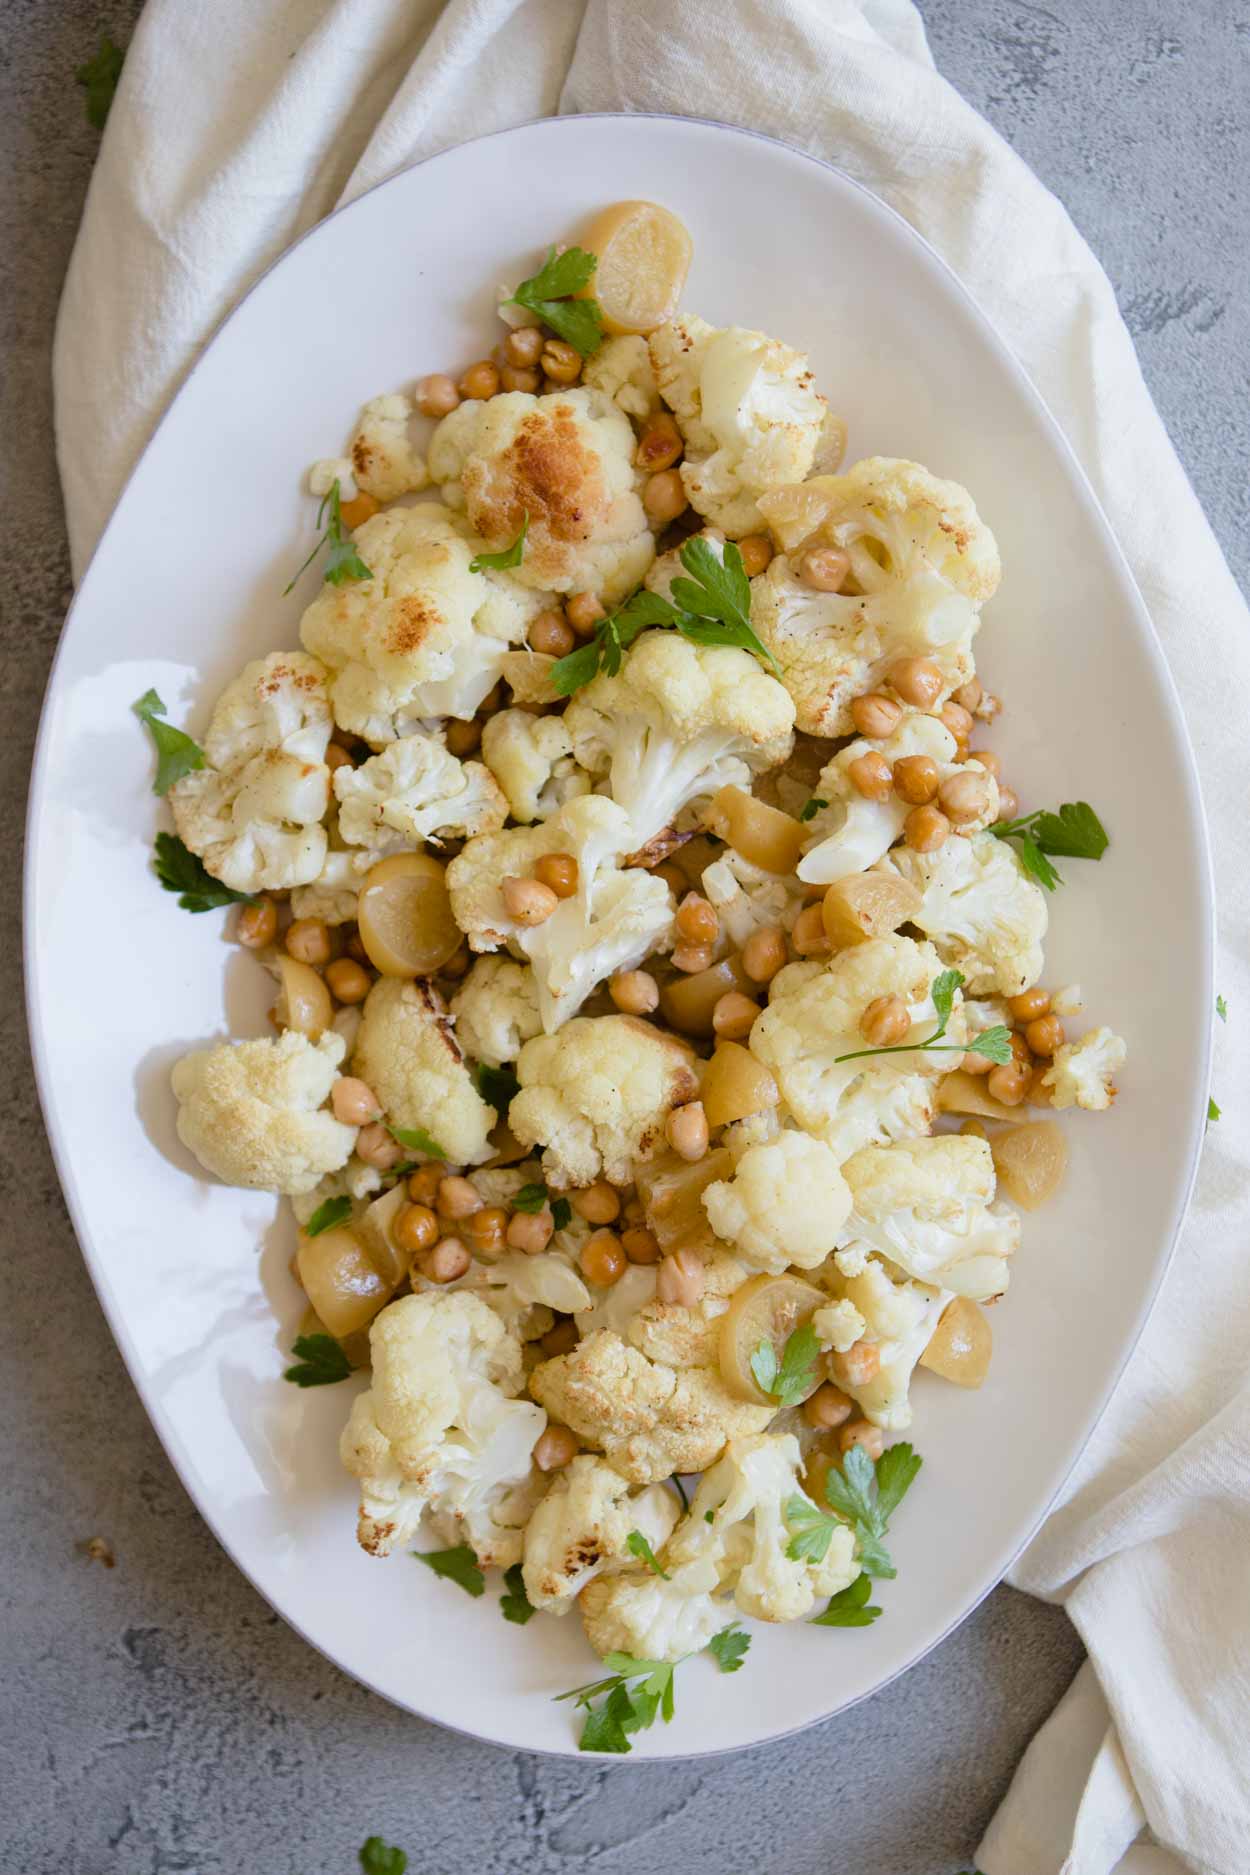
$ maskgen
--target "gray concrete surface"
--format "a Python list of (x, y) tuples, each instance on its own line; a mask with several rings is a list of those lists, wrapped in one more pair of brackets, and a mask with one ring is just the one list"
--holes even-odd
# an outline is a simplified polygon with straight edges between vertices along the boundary
[[(9, 1071), (0, 1084), (0, 1185), (7, 1236), (0, 1461), (4, 1680), (0, 1694), (0, 1869), (24, 1875), (215, 1875), (215, 1871), (344, 1875), (371, 1831), (409, 1848), (413, 1875), (583, 1875), (744, 1875), (949, 1875), (965, 1866), (1027, 1740), (1073, 1676), (1081, 1651), (1063, 1616), (1004, 1589), (906, 1679), (838, 1721), (747, 1758), (650, 1770), (555, 1763), (485, 1748), (404, 1717), (343, 1677), (287, 1630), (241, 1579), (189, 1505), (135, 1399), (85, 1277), (47, 1152), (26, 1057), (18, 981), (20, 816), (41, 694), (70, 589), (52, 447), (49, 358), (53, 313), (96, 147), (71, 76), (105, 26), (124, 42), (138, 7), (130, 0), (0, 0), (0, 498), (6, 566), (0, 586), (0, 693), (6, 702), (0, 890), (7, 971), (0, 1034)], [(1237, 572), (1247, 576), (1248, 191), (1250, 168), (1250, 0), (923, 0), (939, 65), (1061, 196), (1109, 268), (1156, 397)], [(100, 1532), (116, 1546), (115, 1570), (87, 1561), (75, 1545)], [(104, 905), (83, 907), (84, 967), (90, 968), (90, 924)]]

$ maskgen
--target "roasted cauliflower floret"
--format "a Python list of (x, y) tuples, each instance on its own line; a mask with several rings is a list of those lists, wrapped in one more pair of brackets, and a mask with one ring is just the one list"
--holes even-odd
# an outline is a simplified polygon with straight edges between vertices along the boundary
[(543, 600), (504, 572), (470, 572), (470, 563), (481, 544), (464, 537), (463, 525), (440, 504), (429, 502), (376, 514), (355, 531), (354, 539), (372, 578), (325, 587), (302, 616), (301, 641), (332, 669), (331, 690), (335, 721), (379, 748), (422, 720), (442, 716), (471, 717), (499, 677), (508, 648), (520, 642)]
[[(572, 1016), (599, 983), (618, 971), (634, 968), (655, 950), (670, 943), (674, 902), (666, 882), (641, 868), (619, 866), (620, 855), (629, 848), (631, 826), (623, 810), (599, 795), (573, 799), (540, 826), (508, 830), (471, 840), (448, 867), (446, 877), (454, 914), (473, 951), (491, 951), (503, 945), (532, 965), (544, 1029), (551, 1033)], [(501, 890), (504, 878), (530, 876), (537, 858), (550, 853), (568, 853), (578, 862), (578, 887), (538, 926), (522, 926), (506, 909)]]
[[(907, 1005), (913, 1026), (903, 1041), (923, 1042), (933, 1036), (937, 1025), (931, 991), (942, 964), (932, 946), (896, 936), (866, 941), (834, 955), (825, 968), (796, 964), (785, 967), (770, 985), (770, 1002), (750, 1030), (749, 1049), (774, 1072), (787, 1107), (801, 1127), (828, 1142), (841, 1162), (862, 1146), (926, 1133), (932, 1120), (936, 1078), (951, 1067), (951, 1054), (907, 1052), (838, 1060), (867, 1048), (858, 1025), (869, 1003), (882, 996), (896, 993)], [(967, 1039), (958, 990), (945, 1039), (956, 1045)]]
[(1043, 942), (1049, 922), (1045, 892), (1026, 873), (1011, 843), (980, 831), (967, 838), (950, 838), (934, 852), (922, 853), (901, 845), (890, 854), (889, 865), (922, 893), (921, 907), (910, 920), (928, 936), (944, 963), (962, 971), (967, 994), (1013, 996), (1036, 984), (1043, 967)]
[(579, 1592), (593, 1579), (632, 1559), (626, 1541), (637, 1530), (656, 1552), (663, 1546), (678, 1519), (679, 1505), (674, 1493), (657, 1484), (632, 1492), (626, 1480), (600, 1457), (580, 1454), (558, 1473), (525, 1530), (523, 1574), (528, 1598), (534, 1607), (559, 1615), (567, 1614)]
[(589, 1446), (601, 1448), (608, 1462), (629, 1481), (642, 1484), (661, 1480), (673, 1474), (702, 1471), (717, 1458), (730, 1438), (764, 1429), (775, 1409), (747, 1404), (730, 1395), (716, 1372), (706, 1369), (678, 1370), (650, 1361), (610, 1330), (601, 1330), (584, 1339), (573, 1351), (539, 1365), (530, 1376), (530, 1390), (555, 1420), (567, 1425)]
[(853, 1209), (840, 1235), (841, 1244), (861, 1244), (912, 1277), (979, 1301), (1000, 1296), (1009, 1285), (1008, 1259), (1019, 1245), (1020, 1216), (1006, 1207), (992, 1208), (997, 1183), (989, 1143), (973, 1136), (943, 1135), (859, 1150), (842, 1169), (853, 1198)]
[(582, 383), (607, 397), (631, 418), (645, 419), (659, 407), (660, 398), (646, 340), (637, 334), (607, 338), (583, 366)]
[(278, 890), (306, 884), (320, 873), (328, 846), (322, 822), (329, 800), (330, 772), (323, 759), (333, 727), (324, 665), (304, 653), (274, 653), (248, 664), (218, 698), (204, 741), (205, 767), (182, 776), (168, 792), (177, 834), (213, 875), (236, 891)]
[[(997, 589), (1000, 573), (997, 545), (965, 489), (907, 461), (875, 457), (862, 460), (843, 475), (815, 478), (800, 490), (782, 489), (763, 497), (760, 506), (783, 549), (753, 584), (752, 625), (776, 658), (796, 704), (798, 728), (817, 735), (842, 736), (853, 730), (849, 707), (853, 697), (878, 688), (893, 660), (922, 655), (940, 666), (946, 696), (973, 676), (972, 646), (981, 606)], [(819, 592), (798, 578), (800, 548), (834, 546), (848, 553), (852, 567), (843, 591)]]
[(697, 645), (671, 631), (647, 631), (636, 640), (616, 676), (599, 675), (576, 695), (565, 716), (576, 759), (590, 773), (605, 778), (613, 800), (630, 814), (632, 851), (641, 848), (659, 831), (676, 823), (681, 811), (730, 783), (750, 788), (751, 777), (786, 760), (792, 749), (793, 707), (785, 690), (749, 653), (732, 647)]
[(589, 1583), (577, 1599), (587, 1639), (598, 1654), (625, 1653), (636, 1659), (677, 1661), (704, 1648), (716, 1633), (734, 1618), (734, 1602), (720, 1590), (715, 1560), (710, 1556), (703, 1556), (670, 1571), (668, 1581), (637, 1568), (601, 1576)]
[[(723, 1249), (713, 1249), (703, 1256), (704, 1286), (699, 1300), (691, 1306), (660, 1301), (653, 1292), (633, 1313), (621, 1332), (624, 1338), (650, 1360), (675, 1368), (714, 1368), (717, 1363), (720, 1326), (731, 1296), (752, 1274), (748, 1265)], [(622, 1288), (636, 1267), (632, 1265), (616, 1288)]]
[(179, 1104), (176, 1127), (182, 1141), (204, 1166), (227, 1184), (294, 1195), (310, 1191), (322, 1177), (347, 1165), (358, 1129), (341, 1123), (325, 1110), (345, 1049), (342, 1038), (329, 1032), (314, 1043), (292, 1029), (277, 1038), (224, 1043), (191, 1052), (176, 1064), (170, 1081)]
[(482, 758), (503, 791), (513, 818), (524, 825), (548, 818), (568, 800), (589, 792), (592, 780), (573, 759), (571, 737), (561, 716), (539, 716), (526, 709), (505, 709), (490, 716), (482, 727)]
[[(858, 1262), (841, 1251), (820, 1277), (837, 1301), (848, 1301), (857, 1309), (866, 1327), (860, 1339), (876, 1348), (880, 1365), (869, 1379), (857, 1383), (842, 1379), (839, 1384), (858, 1402), (867, 1419), (888, 1431), (905, 1431), (912, 1419), (909, 1394), (911, 1376), (952, 1296), (950, 1291), (911, 1280), (894, 1281), (877, 1257), (868, 1257), (859, 1269)], [(846, 1275), (838, 1265), (842, 1258), (855, 1273)]]
[(543, 1169), (556, 1187), (588, 1185), (601, 1176), (621, 1186), (629, 1182), (635, 1161), (647, 1158), (662, 1144), (665, 1119), (670, 1109), (694, 1097), (699, 1084), (691, 1046), (633, 1016), (575, 1017), (556, 1034), (537, 1037), (523, 1045), (515, 1066), (521, 1089), (509, 1107), (508, 1121), (515, 1138), (526, 1146), (543, 1147)]
[(816, 390), (806, 356), (764, 334), (735, 327), (717, 330), (695, 315), (682, 315), (650, 336), (650, 355), (661, 394), (674, 412), (687, 445), (680, 473), (690, 504), (734, 538), (760, 529), (759, 495), (780, 485), (802, 482), (812, 469), (826, 415), (826, 402)]
[(406, 493), (418, 491), (427, 485), (429, 478), (425, 462), (413, 446), (409, 428), (415, 413), (411, 399), (402, 393), (389, 393), (370, 400), (364, 407), (349, 451), (356, 487), (382, 502), (389, 502)]
[(471, 1294), (440, 1292), (402, 1297), (377, 1315), (370, 1330), (372, 1386), (356, 1398), (340, 1443), (341, 1462), (362, 1484), (357, 1539), (370, 1554), (384, 1556), (414, 1536), (426, 1511), (432, 1512), (437, 1532), (449, 1543), (469, 1542), (482, 1566), (510, 1567), (521, 1559), (524, 1524), (533, 1506), (531, 1451), (547, 1420), (541, 1408), (517, 1396), (522, 1380), (521, 1344), (482, 1301)]
[(602, 391), (586, 388), (540, 396), (521, 392), (503, 393), (483, 402), (466, 401), (440, 423), (431, 440), (428, 466), (449, 504), (463, 508), (472, 527), (495, 551), (510, 546), (529, 517), (524, 556), (514, 575), (525, 586), (564, 592), (589, 590), (609, 606), (639, 584), (655, 552), (637, 487), (634, 433), (624, 412)]
[(344, 841), (380, 853), (458, 836), (469, 836), (500, 829), (508, 816), (508, 802), (489, 769), (479, 762), (457, 760), (435, 737), (417, 732), (400, 738), (358, 766), (341, 765), (334, 774), (334, 789), (339, 805), (339, 830)]
[(522, 1045), (542, 1032), (537, 990), (531, 969), (509, 957), (495, 954), (478, 957), (450, 1005), (458, 1042), (467, 1056), (495, 1068), (516, 1059)]
[(790, 931), (806, 901), (805, 894), (793, 876), (770, 873), (751, 863), (731, 847), (726, 847), (722, 854), (702, 871), (703, 892), (717, 912), (723, 937), (739, 951), (757, 929), (778, 927)]
[(1127, 1054), (1126, 1043), (1106, 1026), (1088, 1031), (1077, 1043), (1063, 1044), (1056, 1050), (1051, 1066), (1042, 1077), (1042, 1086), (1049, 1091), (1051, 1105), (1058, 1110), (1075, 1106), (1092, 1111), (1104, 1111), (1112, 1105), (1116, 1094), (1115, 1075), (1123, 1065)]
[(824, 1261), (836, 1247), (851, 1209), (851, 1193), (839, 1167), (838, 1155), (826, 1143), (803, 1132), (787, 1130), (768, 1143), (751, 1146), (738, 1158), (731, 1179), (710, 1183), (701, 1196), (713, 1229), (753, 1266), (779, 1275), (791, 1266), (810, 1270)]
[(353, 1073), (372, 1089), (390, 1123), (404, 1130), (423, 1129), (440, 1145), (453, 1165), (476, 1165), (490, 1156), (489, 1133), (496, 1115), (477, 1092), (440, 997), (427, 983), (382, 977), (373, 986), (366, 1000), (352, 1064)]

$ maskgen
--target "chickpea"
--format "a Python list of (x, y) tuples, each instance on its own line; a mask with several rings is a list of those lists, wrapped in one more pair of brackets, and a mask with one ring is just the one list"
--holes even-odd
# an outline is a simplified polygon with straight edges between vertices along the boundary
[(1015, 819), (1019, 812), (1019, 801), (1016, 792), (1009, 787), (999, 787), (999, 803), (996, 821), (1000, 823)]
[(371, 988), (372, 980), (367, 971), (357, 962), (350, 958), (341, 958), (330, 963), (325, 970), (325, 980), (332, 994), (340, 1004), (350, 1006), (362, 1002)]
[(470, 1253), (465, 1244), (455, 1237), (446, 1237), (418, 1259), (417, 1267), (422, 1275), (431, 1282), (442, 1285), (457, 1281), (468, 1271), (471, 1261)]
[(987, 749), (968, 749), (967, 760), (979, 762), (983, 770), (997, 779), (1001, 773), (1001, 759), (994, 751)]
[(346, 1125), (367, 1126), (379, 1118), (381, 1110), (375, 1094), (363, 1080), (345, 1075), (335, 1081), (331, 1094), (331, 1108), (335, 1118)]
[(635, 456), (635, 464), (639, 468), (650, 473), (668, 469), (678, 462), (684, 452), (684, 442), (674, 418), (668, 412), (658, 412), (647, 421), (639, 440)]
[(944, 814), (931, 805), (913, 807), (904, 823), (904, 836), (907, 845), (915, 851), (926, 853), (938, 850), (945, 842), (951, 830), (950, 823)]
[(1050, 1013), (1051, 1001), (1049, 993), (1039, 986), (1033, 986), (1007, 999), (1007, 1007), (1013, 1021), (1026, 1024)]
[(676, 969), (690, 975), (698, 974), (711, 966), (713, 959), (713, 951), (709, 945), (684, 944), (675, 948), (671, 955), (671, 962)]
[(841, 549), (828, 547), (810, 549), (801, 556), (798, 569), (799, 577), (804, 584), (818, 591), (837, 592), (841, 590), (850, 572), (851, 563), (849, 555)]
[(1031, 1068), (1033, 1063), (1032, 1055), (1025, 1037), (1021, 1032), (1013, 1032), (1009, 1038), (1013, 1058), (1025, 1068)]
[(984, 692), (980, 680), (974, 676), (970, 681), (959, 688), (953, 694), (953, 700), (971, 714), (975, 715), (981, 703)]
[(854, 698), (850, 706), (850, 712), (854, 726), (858, 734), (869, 739), (880, 740), (890, 735), (899, 723), (902, 713), (900, 705), (892, 699), (880, 693), (870, 693)]
[(349, 751), (339, 743), (331, 741), (327, 747), (324, 759), (326, 764), (332, 772), (344, 766), (353, 766), (353, 759)]
[(527, 1255), (536, 1255), (545, 1250), (553, 1234), (554, 1222), (550, 1207), (544, 1206), (538, 1213), (515, 1212), (509, 1219), (506, 1232), (507, 1245)]
[(252, 949), (261, 949), (274, 941), (277, 928), (277, 907), (274, 901), (267, 897), (261, 897), (254, 903), (243, 906), (239, 912), (235, 927), (235, 938), (239, 944)]
[(325, 965), (333, 955), (333, 942), (329, 928), (325, 921), (314, 918), (296, 919), (288, 928), (285, 937), (285, 947), (289, 955), (301, 962), (314, 966)]
[(609, 1287), (619, 1281), (627, 1266), (627, 1259), (618, 1236), (609, 1230), (602, 1229), (595, 1232), (584, 1244), (579, 1256), (580, 1267), (587, 1280), (599, 1287)]
[(369, 961), (367, 953), (360, 938), (358, 930), (355, 926), (344, 926), (344, 930), (350, 933), (347, 937), (345, 948), (348, 955), (358, 962), (367, 965)]
[(463, 1176), (451, 1174), (442, 1178), (437, 1188), (436, 1206), (440, 1219), (460, 1221), (483, 1209), (483, 1200), (471, 1182)]
[(860, 795), (872, 801), (881, 802), (888, 800), (893, 788), (893, 774), (890, 762), (877, 751), (869, 751), (848, 763), (847, 775), (853, 786)]
[(621, 1204), (619, 1193), (605, 1181), (600, 1180), (585, 1188), (569, 1193), (569, 1201), (574, 1211), (592, 1225), (605, 1225), (613, 1222), (620, 1216)]
[(629, 1262), (639, 1265), (650, 1265), (657, 1262), (660, 1256), (658, 1241), (651, 1230), (641, 1225), (633, 1225), (621, 1233), (621, 1243)]
[(502, 348), (508, 365), (520, 368), (529, 368), (537, 365), (542, 355), (545, 342), (539, 326), (523, 326), (512, 329), (504, 339)]
[(536, 1441), (532, 1453), (533, 1462), (541, 1472), (549, 1472), (565, 1467), (577, 1454), (581, 1447), (575, 1435), (565, 1426), (550, 1423)]
[(656, 1295), (659, 1302), (690, 1308), (695, 1307), (703, 1295), (706, 1278), (705, 1267), (697, 1252), (687, 1248), (679, 1250), (661, 1261), (657, 1275)]
[(674, 1108), (668, 1114), (665, 1124), (665, 1132), (669, 1145), (683, 1159), (692, 1162), (702, 1159), (708, 1150), (709, 1136), (708, 1124), (702, 1103), (696, 1100)]
[(459, 382), (459, 391), (464, 398), (475, 401), (487, 400), (498, 393), (500, 386), (500, 376), (498, 368), (492, 360), (486, 359), (475, 362), (467, 369)]
[(539, 1344), (547, 1358), (555, 1358), (571, 1351), (577, 1344), (579, 1337), (576, 1321), (571, 1316), (558, 1321), (548, 1333), (540, 1339)]
[(647, 517), (654, 528), (661, 528), (683, 513), (687, 505), (687, 498), (682, 478), (676, 469), (670, 468), (652, 474), (645, 485), (642, 498)]
[(742, 1040), (749, 1034), (760, 1011), (757, 1003), (740, 991), (728, 991), (718, 999), (712, 1010), (712, 1027), (716, 1036), (729, 1040)]
[(461, 759), (470, 755), (478, 749), (481, 743), (482, 727), (480, 723), (474, 720), (467, 721), (453, 720), (447, 724), (445, 740), (448, 751)]
[(941, 707), (939, 714), (940, 719), (961, 747), (966, 747), (971, 734), (973, 720), (970, 713), (952, 700), (948, 699)]
[(448, 374), (437, 373), (424, 376), (416, 385), (415, 400), (420, 414), (430, 419), (439, 419), (447, 415), (458, 406), (461, 400), (460, 394), (452, 378)]
[(432, 1162), (421, 1166), (407, 1178), (407, 1194), (414, 1204), (430, 1207), (435, 1205), (439, 1187), (447, 1174), (447, 1168), (440, 1163)]
[(813, 1429), (830, 1430), (842, 1425), (850, 1418), (854, 1410), (854, 1402), (838, 1388), (826, 1381), (804, 1404), (802, 1410), (805, 1421)]
[(991, 1069), (987, 1081), (987, 1089), (992, 1097), (1009, 1106), (1020, 1104), (1028, 1090), (1031, 1080), (1031, 1070), (1017, 1059), (1009, 1063), (996, 1065)]
[(617, 1009), (624, 1013), (642, 1016), (652, 1013), (659, 1004), (659, 988), (653, 976), (643, 970), (632, 970), (618, 973), (610, 979), (608, 987), (611, 998)]
[(823, 902), (819, 900), (806, 906), (796, 919), (792, 932), (792, 941), (795, 949), (800, 957), (828, 954), (833, 949), (823, 922)]
[(344, 527), (349, 531), (353, 531), (378, 512), (380, 507), (378, 500), (371, 494), (361, 491), (351, 498), (340, 502), (340, 519)]
[(575, 895), (578, 889), (579, 875), (578, 861), (573, 855), (563, 852), (544, 854), (534, 864), (534, 877), (556, 895), (556, 899), (566, 899)]
[(538, 393), (541, 382), (541, 373), (537, 370), (504, 364), (500, 371), (500, 384), (503, 391), (510, 392), (523, 392), (533, 394)]
[(530, 623), (527, 634), (529, 646), (536, 652), (558, 658), (567, 655), (573, 648), (576, 642), (575, 634), (560, 612), (549, 610), (538, 614)]
[(678, 930), (688, 943), (703, 945), (713, 945), (719, 937), (719, 918), (708, 900), (697, 892), (689, 891), (683, 899), (677, 912), (675, 922)]
[(864, 1040), (874, 1047), (892, 1046), (902, 1042), (912, 1026), (908, 1006), (899, 995), (891, 993), (873, 999), (864, 1010), (859, 1022), (859, 1031)]
[(583, 364), (582, 357), (573, 346), (556, 338), (546, 339), (541, 356), (541, 365), (546, 375), (558, 386), (568, 386), (576, 383), (581, 374)]
[(925, 806), (937, 796), (940, 780), (936, 761), (927, 755), (912, 755), (898, 758), (893, 765), (892, 777), (894, 789), (902, 800), (910, 806)]
[(787, 953), (785, 933), (781, 927), (760, 927), (751, 933), (741, 952), (741, 963), (746, 974), (753, 982), (767, 984), (786, 963)]
[(938, 796), (940, 807), (952, 825), (958, 828), (985, 818), (990, 804), (991, 781), (989, 777), (966, 771), (948, 777), (940, 786)]
[(587, 591), (572, 594), (566, 599), (564, 608), (566, 621), (578, 637), (589, 637), (605, 615), (604, 607), (596, 595)]
[(503, 880), (500, 889), (505, 908), (511, 918), (523, 926), (532, 927), (542, 924), (553, 914), (559, 902), (557, 895), (550, 887), (535, 879), (527, 879), (510, 876)]
[(399, 1214), (392, 1228), (392, 1233), (399, 1246), (411, 1255), (419, 1255), (431, 1249), (438, 1240), (440, 1235), (438, 1219), (429, 1206), (412, 1204), (405, 1207)]
[(401, 1161), (403, 1154), (402, 1149), (384, 1125), (376, 1121), (362, 1127), (356, 1138), (355, 1152), (365, 1163), (381, 1171), (390, 1171)]
[(988, 1075), (995, 1064), (988, 1058), (978, 1053), (968, 1052), (962, 1056), (959, 1065), (963, 1072), (974, 1075)]
[(839, 1430), (838, 1437), (839, 1448), (844, 1454), (857, 1444), (874, 1462), (880, 1458), (885, 1448), (885, 1438), (883, 1430), (862, 1417), (850, 1421)]
[(466, 1239), (477, 1254), (498, 1254), (504, 1247), (509, 1215), (506, 1210), (498, 1206), (484, 1206), (462, 1219), (462, 1227)]
[(938, 665), (931, 660), (919, 657), (909, 657), (894, 662), (887, 674), (887, 679), (896, 694), (903, 702), (924, 710), (930, 709), (940, 694), (944, 684), (943, 675)]
[(773, 547), (767, 536), (760, 534), (752, 534), (743, 537), (737, 544), (742, 558), (744, 572), (748, 578), (756, 577), (768, 567), (773, 557)]
[(845, 1351), (831, 1353), (828, 1357), (828, 1366), (835, 1383), (843, 1387), (863, 1387), (876, 1377), (880, 1369), (880, 1349), (878, 1343), (860, 1339)]
[(1026, 1027), (1025, 1038), (1029, 1048), (1036, 1055), (1050, 1057), (1065, 1042), (1065, 1032), (1062, 1019), (1053, 1013), (1032, 1020)]

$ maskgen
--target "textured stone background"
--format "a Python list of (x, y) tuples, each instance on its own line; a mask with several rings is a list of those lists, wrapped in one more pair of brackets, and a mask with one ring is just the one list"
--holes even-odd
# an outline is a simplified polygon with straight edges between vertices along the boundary
[[(1081, 1651), (1063, 1616), (1004, 1589), (907, 1678), (836, 1722), (746, 1758), (665, 1768), (603, 1768), (506, 1755), (404, 1717), (330, 1668), (262, 1604), (215, 1545), (175, 1479), (131, 1389), (98, 1310), (63, 1209), (28, 1071), (18, 990), (20, 816), (42, 688), (70, 591), (52, 446), (49, 356), (54, 312), (96, 146), (71, 76), (105, 26), (124, 43), (138, 9), (132, 0), (0, 0), (0, 507), (5, 545), (0, 670), (8, 727), (0, 752), (9, 815), (0, 847), (0, 896), (9, 985), (0, 1014), (9, 1074), (0, 1085), (0, 1188), (6, 1225), (0, 1594), (4, 1607), (0, 1867), (25, 1874), (150, 1875), (171, 1871), (341, 1875), (370, 1831), (409, 1847), (415, 1874), (659, 1875), (949, 1875), (965, 1866), (1028, 1738), (1071, 1679)], [(1250, 337), (1246, 175), (1250, 172), (1250, 0), (922, 0), (939, 66), (1061, 196), (1109, 269), (1155, 395), (1235, 569), (1245, 580), (1250, 497), (1245, 416)], [(112, 1538), (119, 1562), (111, 1572), (82, 1558), (75, 1541), (97, 1531)], [(85, 969), (94, 907), (83, 906)]]

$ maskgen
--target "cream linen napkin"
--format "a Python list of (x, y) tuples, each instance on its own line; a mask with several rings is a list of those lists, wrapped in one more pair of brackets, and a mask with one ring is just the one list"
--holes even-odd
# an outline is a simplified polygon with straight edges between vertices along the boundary
[[(948, 260), (1011, 344), (1074, 443), (1128, 555), (1196, 730), (1222, 895), (1219, 979), (1235, 1026), (1250, 1020), (1250, 882), (1244, 860), (1250, 745), (1239, 718), (1250, 690), (1250, 620), (1147, 394), (1109, 283), (1060, 205), (933, 69), (919, 16), (905, 0), (482, 0), (217, 0), (212, 8), (150, 0), (127, 57), (65, 289), (56, 348), (57, 438), (76, 569), (83, 569), (129, 470), (191, 362), (238, 296), (295, 237), (331, 209), (408, 163), (470, 136), (556, 111), (656, 111), (731, 119), (830, 159), (900, 210)], [(1174, 1875), (1179, 1867), (1236, 1875), (1250, 1867), (1250, 1393), (1244, 1367), (1250, 1308), (1250, 1084), (1231, 1047), (1216, 1068), (1226, 1119), (1213, 1130), (1180, 1252), (1150, 1327), (1058, 1508), (1012, 1574), (1022, 1588), (1066, 1603), (1091, 1661), (1031, 1748), (979, 1854), (988, 1875)]]

